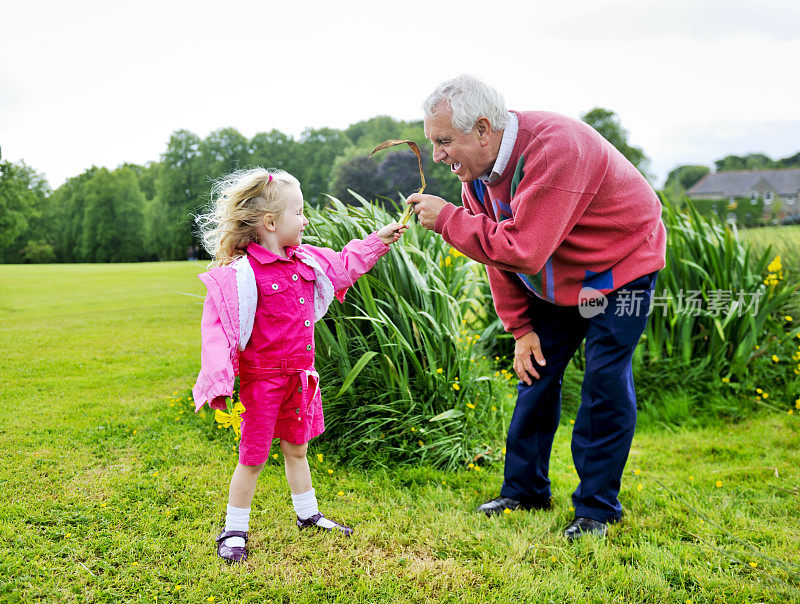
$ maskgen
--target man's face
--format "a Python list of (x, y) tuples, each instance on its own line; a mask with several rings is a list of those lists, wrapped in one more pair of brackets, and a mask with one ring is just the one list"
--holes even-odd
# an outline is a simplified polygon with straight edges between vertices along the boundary
[(465, 133), (453, 127), (451, 122), (452, 111), (443, 103), (438, 105), (434, 115), (424, 115), (424, 128), (425, 136), (433, 143), (433, 161), (449, 164), (452, 172), (463, 182), (470, 182), (489, 172), (496, 158), (489, 157), (488, 147), (482, 144), (476, 127), (471, 132)]

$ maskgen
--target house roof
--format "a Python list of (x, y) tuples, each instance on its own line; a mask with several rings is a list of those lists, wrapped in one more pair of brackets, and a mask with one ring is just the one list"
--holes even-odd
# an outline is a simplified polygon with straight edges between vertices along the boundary
[(687, 191), (688, 196), (694, 198), (701, 198), (708, 195), (717, 195), (725, 197), (746, 197), (755, 186), (759, 184), (774, 191), (779, 195), (797, 195), (800, 191), (800, 168), (791, 168), (793, 169), (769, 170), (727, 171), (710, 173), (705, 176)]

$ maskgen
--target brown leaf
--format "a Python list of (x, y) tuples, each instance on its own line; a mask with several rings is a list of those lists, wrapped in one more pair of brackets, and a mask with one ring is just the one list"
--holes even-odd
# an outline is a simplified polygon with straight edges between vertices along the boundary
[(421, 155), (418, 145), (412, 140), (405, 140), (396, 139), (392, 140), (388, 140), (381, 143), (374, 149), (370, 155), (371, 158), (377, 151), (386, 149), (397, 145), (408, 144), (417, 157), (421, 182), (421, 188), (417, 191), (421, 194), (424, 190), (426, 185), (422, 164)]

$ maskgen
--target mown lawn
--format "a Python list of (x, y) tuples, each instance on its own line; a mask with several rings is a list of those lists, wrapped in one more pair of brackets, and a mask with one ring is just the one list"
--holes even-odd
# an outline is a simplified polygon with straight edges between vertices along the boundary
[(215, 559), (213, 540), (223, 516), (229, 477), (237, 458), (231, 440), (209, 438), (210, 414), (196, 418), (185, 398), (197, 372), (201, 305), (190, 294), (200, 294), (199, 266), (187, 262), (131, 265), (0, 266), (0, 601), (373, 602), (787, 602), (800, 600), (800, 422), (797, 415), (763, 415), (736, 425), (718, 424), (695, 430), (641, 431), (636, 437), (620, 495), (627, 515), (605, 540), (587, 539), (568, 545), (559, 532), (571, 518), (569, 495), (577, 484), (569, 449), (569, 422), (558, 431), (551, 467), (556, 504), (552, 512), (516, 513), (490, 520), (474, 513), (474, 507), (499, 491), (502, 464), (451, 474), (418, 467), (353, 470), (311, 444), (312, 473), (322, 508), (329, 516), (347, 521), (357, 530), (353, 538), (297, 533), (280, 459), (271, 460), (260, 481), (251, 522), (252, 559), (245, 566), (229, 568)]

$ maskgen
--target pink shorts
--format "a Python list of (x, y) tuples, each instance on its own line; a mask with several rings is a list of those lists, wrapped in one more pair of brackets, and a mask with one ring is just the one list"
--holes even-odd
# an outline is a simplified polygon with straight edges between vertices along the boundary
[[(239, 462), (244, 465), (259, 465), (267, 460), (271, 443), (274, 438), (285, 440), (294, 445), (304, 444), (325, 431), (320, 391), (304, 406), (300, 375), (290, 375), (267, 377), (241, 383), (240, 388), (240, 399), (246, 410), (242, 413), (241, 436), (239, 447)], [(310, 378), (307, 396), (311, 396), (316, 388), (315, 380)]]

